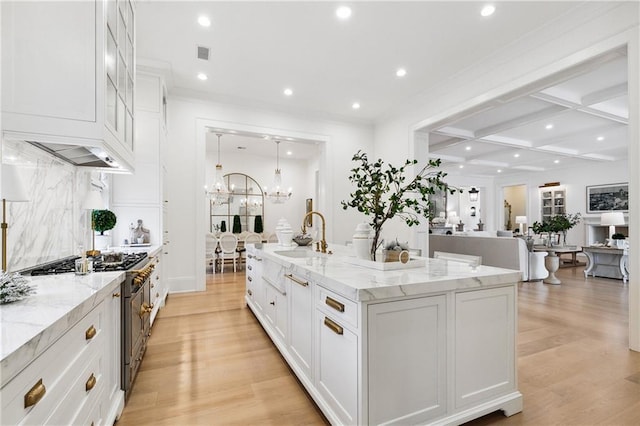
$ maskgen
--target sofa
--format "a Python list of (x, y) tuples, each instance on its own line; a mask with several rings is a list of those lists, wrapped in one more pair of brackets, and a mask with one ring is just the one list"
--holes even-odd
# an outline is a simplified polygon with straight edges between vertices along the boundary
[(458, 233), (451, 235), (445, 235), (429, 234), (429, 257), (434, 257), (434, 251), (477, 256), (482, 256), (482, 265), (518, 270), (521, 272), (522, 281), (542, 280), (549, 275), (544, 266), (544, 257), (548, 254), (544, 252), (529, 252), (524, 239), (507, 236), (494, 236), (485, 230), (480, 232)]

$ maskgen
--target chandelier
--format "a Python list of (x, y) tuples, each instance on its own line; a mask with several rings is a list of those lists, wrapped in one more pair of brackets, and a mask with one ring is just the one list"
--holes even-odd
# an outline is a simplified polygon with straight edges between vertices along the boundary
[(225, 183), (220, 158), (220, 142), (221, 134), (216, 134), (218, 139), (218, 161), (215, 168), (215, 176), (212, 184), (205, 187), (206, 195), (214, 205), (220, 205), (228, 202), (230, 193)]
[(280, 141), (276, 141), (277, 150), (276, 163), (276, 167), (274, 176), (273, 185), (270, 190), (265, 185), (265, 191), (264, 193), (265, 197), (275, 204), (281, 204), (289, 200), (292, 194), (292, 188), (290, 187), (285, 190), (282, 184), (281, 170), (279, 166), (279, 147)]

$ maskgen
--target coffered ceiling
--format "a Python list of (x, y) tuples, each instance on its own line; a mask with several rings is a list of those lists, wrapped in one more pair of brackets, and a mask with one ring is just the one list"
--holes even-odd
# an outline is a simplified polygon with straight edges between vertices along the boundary
[(571, 167), (588, 167), (627, 159), (627, 123), (628, 119), (626, 50), (621, 49), (566, 71), (559, 75), (550, 77), (536, 87), (524, 88), (518, 92), (496, 100), (464, 115), (440, 124), (429, 134), (430, 156), (442, 159), (447, 172), (451, 174), (490, 176), (528, 172), (540, 172)]

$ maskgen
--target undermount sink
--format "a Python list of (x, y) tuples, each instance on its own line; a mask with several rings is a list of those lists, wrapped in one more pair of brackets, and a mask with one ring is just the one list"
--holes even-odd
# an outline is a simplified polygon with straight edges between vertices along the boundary
[(274, 251), (274, 255), (275, 254), (286, 257), (295, 258), (304, 258), (311, 257), (315, 255), (315, 252), (314, 252), (310, 250), (281, 250), (277, 251)]

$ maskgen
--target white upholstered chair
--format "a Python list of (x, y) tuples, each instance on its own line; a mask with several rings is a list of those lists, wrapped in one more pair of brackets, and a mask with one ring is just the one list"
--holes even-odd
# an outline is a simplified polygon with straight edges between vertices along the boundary
[(238, 240), (237, 236), (231, 233), (227, 232), (221, 234), (219, 238), (219, 242), (220, 250), (218, 254), (218, 260), (220, 263), (220, 270), (222, 274), (224, 272), (224, 268), (225, 262), (231, 261), (233, 264), (233, 271), (236, 272), (237, 270), (237, 262), (240, 256), (239, 252), (237, 250), (238, 244)]
[(206, 233), (206, 254), (205, 258), (207, 267), (211, 266), (213, 274), (215, 274), (216, 265), (215, 264), (217, 256), (216, 255), (216, 250), (218, 246), (218, 241), (214, 233)]

